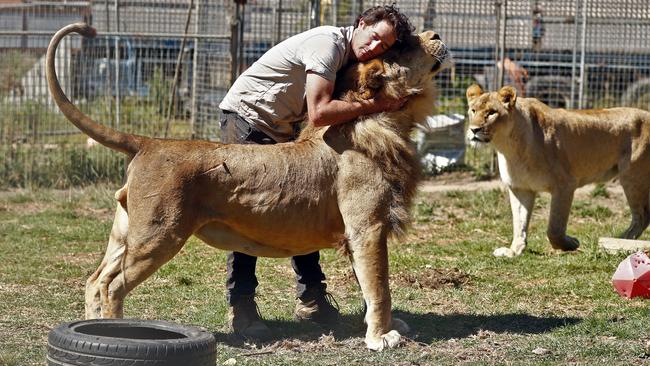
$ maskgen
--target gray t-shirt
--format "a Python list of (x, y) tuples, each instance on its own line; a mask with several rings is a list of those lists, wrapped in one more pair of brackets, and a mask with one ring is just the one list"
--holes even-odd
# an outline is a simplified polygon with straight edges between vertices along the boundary
[(345, 27), (321, 26), (290, 37), (269, 50), (238, 77), (219, 106), (221, 109), (237, 113), (278, 142), (289, 141), (294, 135), (293, 124), (304, 120), (307, 111), (306, 100), (306, 77), (308, 71), (315, 73), (332, 82), (336, 80), (336, 74), (348, 61), (353, 27)]

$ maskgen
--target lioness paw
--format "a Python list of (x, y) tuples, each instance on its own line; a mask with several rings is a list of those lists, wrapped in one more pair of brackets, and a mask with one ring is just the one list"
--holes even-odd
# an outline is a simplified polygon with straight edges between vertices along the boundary
[(553, 248), (556, 249), (564, 251), (572, 251), (577, 250), (580, 244), (579, 242), (576, 238), (566, 235), (564, 237), (559, 240), (554, 240), (550, 241)]
[(515, 252), (509, 248), (507, 247), (502, 247), (495, 249), (493, 252), (493, 256), (498, 257), (506, 257), (511, 258), (516, 256)]
[(401, 337), (400, 333), (395, 330), (392, 330), (378, 338), (370, 339), (367, 336), (365, 341), (368, 349), (375, 351), (381, 351), (387, 348), (393, 348), (400, 344)]

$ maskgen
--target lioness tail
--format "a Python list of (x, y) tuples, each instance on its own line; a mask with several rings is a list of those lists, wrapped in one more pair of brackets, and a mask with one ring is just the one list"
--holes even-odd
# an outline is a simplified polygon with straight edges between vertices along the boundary
[(62, 112), (74, 125), (87, 135), (103, 145), (115, 150), (125, 153), (132, 156), (138, 152), (142, 143), (146, 138), (144, 137), (120, 132), (105, 126), (99, 124), (86, 115), (73, 105), (62, 90), (57, 77), (54, 63), (56, 50), (61, 39), (69, 33), (75, 32), (87, 37), (94, 37), (96, 33), (95, 29), (84, 23), (76, 23), (67, 26), (58, 31), (53, 37), (48, 47), (46, 59), (46, 75), (51, 95)]

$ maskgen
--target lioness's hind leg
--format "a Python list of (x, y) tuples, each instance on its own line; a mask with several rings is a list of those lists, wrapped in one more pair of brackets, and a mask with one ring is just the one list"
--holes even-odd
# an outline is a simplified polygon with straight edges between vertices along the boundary
[(126, 244), (126, 240), (128, 228), (128, 216), (125, 210), (118, 203), (111, 231), (107, 248), (101, 263), (95, 272), (90, 276), (86, 282), (85, 297), (85, 315), (86, 319), (93, 319), (101, 317), (101, 283), (100, 276), (104, 273), (103, 277), (115, 271), (114, 267), (119, 264), (122, 251)]
[(620, 177), (621, 183), (629, 205), (631, 213), (631, 222), (629, 226), (620, 236), (628, 239), (635, 239), (639, 237), (648, 226), (650, 222), (650, 176), (642, 177), (637, 177), (633, 180), (622, 174)]
[(134, 239), (129, 238), (127, 247), (123, 255), (122, 264), (117, 270), (114, 276), (108, 277), (109, 281), (103, 282), (102, 291), (102, 318), (122, 317), (124, 299), (128, 293), (145, 280), (177, 254), (183, 246), (191, 233), (183, 232), (171, 229), (159, 230), (161, 228), (150, 228), (145, 231), (145, 236)]
[(130, 205), (128, 214), (119, 204), (107, 251), (100, 267), (88, 281), (86, 297), (87, 303), (87, 316), (106, 318), (121, 318), (123, 314), (123, 305), (125, 296), (139, 284), (145, 280), (160, 267), (176, 255), (191, 234), (191, 227), (183, 217), (173, 216), (162, 218), (153, 217), (149, 212), (135, 212)]

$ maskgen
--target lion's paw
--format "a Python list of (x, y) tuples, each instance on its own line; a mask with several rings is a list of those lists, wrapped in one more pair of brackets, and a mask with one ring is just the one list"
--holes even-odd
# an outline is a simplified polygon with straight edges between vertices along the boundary
[(391, 325), (391, 329), (396, 331), (401, 334), (405, 334), (410, 332), (410, 328), (407, 323), (398, 318), (393, 318), (392, 321)]
[(401, 336), (399, 332), (395, 330), (392, 330), (378, 338), (370, 339), (367, 336), (365, 341), (368, 349), (375, 351), (381, 351), (387, 348), (393, 348), (400, 344)]
[(514, 251), (510, 248), (506, 247), (502, 247), (495, 249), (493, 252), (493, 256), (498, 257), (506, 257), (511, 258), (516, 256)]

